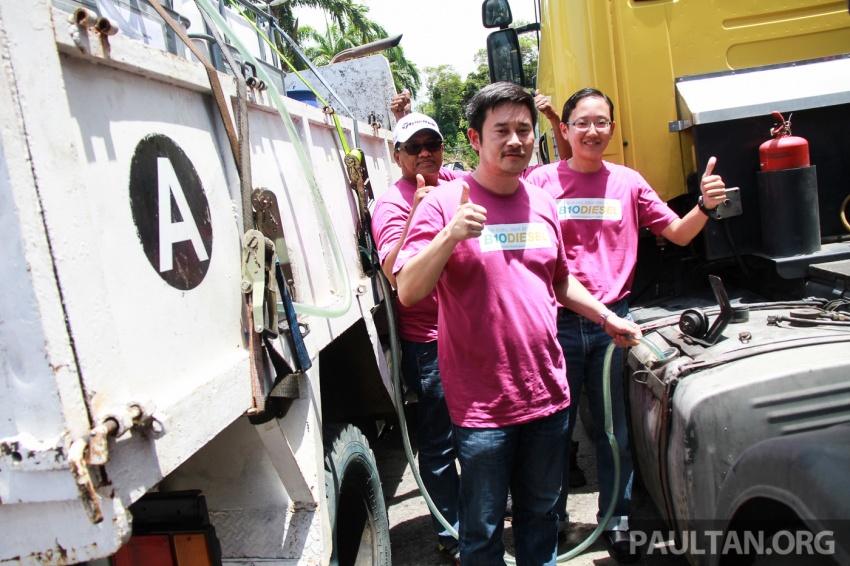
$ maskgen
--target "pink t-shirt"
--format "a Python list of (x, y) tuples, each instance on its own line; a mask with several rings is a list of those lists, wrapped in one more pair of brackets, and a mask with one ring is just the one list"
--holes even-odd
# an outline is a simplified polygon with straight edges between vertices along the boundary
[(629, 296), (636, 266), (639, 228), (646, 227), (657, 236), (678, 217), (657, 195), (639, 173), (627, 167), (603, 161), (602, 169), (593, 173), (581, 173), (570, 168), (565, 160), (535, 168), (526, 174), (525, 179), (546, 189), (556, 200), (570, 272), (602, 303), (609, 304)]
[[(402, 177), (382, 195), (376, 202), (372, 216), (372, 232), (378, 249), (379, 259), (382, 265), (387, 255), (399, 240), (412, 207), (417, 184)], [(400, 336), (406, 340), (423, 343), (435, 341), (437, 337), (437, 297), (435, 291), (412, 307), (405, 307), (396, 298), (395, 305)], [(461, 176), (463, 172), (440, 168), (437, 185)]]
[[(485, 428), (508, 426), (541, 418), (569, 406), (564, 356), (557, 340), (556, 310), (557, 304), (552, 283), (564, 280), (569, 275), (554, 200), (540, 188), (521, 182), (517, 192), (507, 196), (498, 195), (483, 188), (469, 174), (462, 178), (470, 185), (470, 201), (487, 209), (485, 229), (480, 238), (461, 241), (454, 249), (436, 285), (439, 305), (439, 364), (450, 415), (455, 424), (466, 427)], [(396, 273), (449, 223), (457, 209), (461, 193), (461, 180), (456, 180), (427, 195), (417, 208), (407, 237), (393, 269)]]

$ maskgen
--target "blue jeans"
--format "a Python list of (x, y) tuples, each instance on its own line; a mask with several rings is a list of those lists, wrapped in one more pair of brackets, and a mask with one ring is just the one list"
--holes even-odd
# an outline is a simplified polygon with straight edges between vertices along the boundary
[[(563, 314), (559, 309), (558, 328), (558, 339), (563, 349), (567, 365), (567, 375), (571, 397), (568, 443), (571, 442), (573, 430), (578, 417), (580, 396), (584, 390), (588, 397), (594, 435), (593, 440), (595, 448), (599, 486), (599, 508), (597, 520), (601, 520), (610, 504), (614, 490), (614, 468), (612, 451), (604, 430), (604, 412), (602, 378), (605, 353), (612, 340), (598, 323), (572, 313)], [(620, 483), (616, 490), (618, 500), (613, 514), (605, 530), (628, 530), (628, 517), (631, 507), (631, 498), (634, 469), (629, 444), (624, 397), (623, 368), (623, 349), (616, 348), (611, 363), (611, 405), (614, 435), (618, 443), (621, 466)], [(563, 488), (556, 509), (561, 518), (568, 520), (567, 501), (569, 486), (569, 461), (563, 469)], [(618, 316), (632, 320), (626, 299), (608, 306)]]
[[(437, 508), (449, 524), (458, 529), (458, 498), (460, 486), (459, 475), (455, 464), (456, 456), (453, 437), (453, 429), (445, 399), (438, 363), (438, 352), (437, 341), (420, 343), (401, 339), (402, 357), (401, 369), (407, 386), (417, 395), (418, 425), (417, 444), (419, 463), (419, 471), (426, 489)], [(432, 523), (442, 545), (449, 547), (456, 545), (455, 539), (436, 518), (432, 516)]]
[(483, 566), (504, 565), (504, 545), (502, 539), (507, 498), (510, 489), (513, 500), (513, 522), (516, 562), (519, 566), (554, 565), (557, 555), (557, 518), (554, 508), (560, 489), (565, 450), (552, 448), (565, 446), (570, 410), (564, 409), (553, 414), (527, 423), (499, 428), (471, 428), (455, 426), (455, 437), (461, 469), (460, 520), (460, 545), (462, 566)]

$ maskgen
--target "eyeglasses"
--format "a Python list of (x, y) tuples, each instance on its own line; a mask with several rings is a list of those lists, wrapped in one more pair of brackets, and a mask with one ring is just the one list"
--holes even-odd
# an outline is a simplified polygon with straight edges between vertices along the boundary
[(578, 131), (587, 131), (592, 126), (594, 126), (596, 130), (600, 131), (608, 129), (614, 121), (603, 119), (591, 122), (583, 120), (572, 122), (565, 122), (566, 124), (574, 126)]
[(433, 140), (423, 143), (413, 143), (405, 145), (398, 145), (398, 150), (404, 150), (409, 156), (415, 156), (419, 155), (424, 147), (429, 153), (434, 153), (442, 149), (444, 143), (440, 140)]

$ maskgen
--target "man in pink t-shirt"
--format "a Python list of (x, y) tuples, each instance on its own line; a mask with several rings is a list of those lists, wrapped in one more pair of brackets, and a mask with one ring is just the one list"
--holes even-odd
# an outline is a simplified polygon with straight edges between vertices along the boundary
[[(574, 93), (564, 106), (559, 129), (573, 150), (570, 159), (535, 168), (527, 173), (525, 181), (541, 186), (556, 199), (569, 269), (594, 297), (620, 316), (630, 319), (627, 299), (635, 272), (639, 228), (643, 227), (679, 245), (686, 245), (706, 224), (708, 212), (725, 200), (725, 185), (720, 177), (712, 174), (716, 160), (712, 157), (702, 178), (700, 204), (681, 219), (660, 199), (639, 173), (629, 168), (604, 161), (602, 157), (613, 135), (613, 102), (599, 90), (587, 88)], [(622, 379), (622, 350), (617, 349), (611, 365), (611, 402), (615, 436), (620, 450), (621, 480), (615, 492), (613, 459), (608, 441), (599, 431), (603, 430), (602, 374), (605, 353), (611, 339), (569, 309), (560, 309), (558, 316), (558, 337), (567, 360), (569, 388), (573, 399), (569, 431), (570, 440), (578, 411), (578, 401), (583, 389), (587, 393), (592, 414), (600, 489), (598, 519), (603, 517), (614, 495), (618, 497), (613, 516), (605, 527), (604, 537), (611, 555), (620, 562), (633, 562), (639, 558), (629, 532), (628, 517), (630, 511), (633, 465), (629, 447)], [(569, 469), (565, 466), (563, 490), (556, 509), (564, 525), (568, 522), (567, 503)]]
[(564, 358), (556, 338), (556, 305), (563, 304), (598, 322), (623, 346), (641, 334), (638, 327), (605, 309), (568, 271), (554, 200), (541, 189), (518, 179), (530, 160), (537, 114), (532, 96), (516, 84), (502, 82), (488, 85), (475, 95), (467, 107), (470, 142), (481, 158), (476, 171), (427, 194), (412, 216), (409, 231), (394, 266), (400, 301), (413, 306), (436, 289), (438, 298), (439, 362), (461, 467), (459, 531), (462, 564), (503, 564), (503, 523), (509, 487), (512, 493), (516, 559), (518, 565), (554, 565), (557, 554), (557, 515), (552, 511), (560, 491), (570, 400), (566, 382)]
[[(437, 300), (436, 291), (409, 308), (395, 299), (395, 305), (402, 352), (401, 367), (407, 387), (416, 393), (418, 420), (417, 442), (420, 476), (433, 501), (446, 521), (457, 530), (459, 478), (456, 466), (451, 423), (446, 403), (438, 363)], [(402, 177), (377, 200), (372, 216), (372, 229), (382, 267), (390, 282), (395, 285), (392, 267), (408, 229), (411, 215), (421, 200), (431, 189), (455, 177), (455, 172), (442, 168), (443, 138), (435, 121), (424, 114), (414, 113), (401, 117), (394, 130), (394, 158), (402, 172)], [(455, 560), (459, 552), (457, 540), (432, 516), (432, 523), (438, 538), (438, 551)]]

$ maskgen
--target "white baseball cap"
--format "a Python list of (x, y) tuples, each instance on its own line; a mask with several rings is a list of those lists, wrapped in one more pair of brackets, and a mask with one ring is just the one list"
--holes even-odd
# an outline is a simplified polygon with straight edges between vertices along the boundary
[(443, 137), (437, 124), (433, 119), (426, 115), (421, 113), (412, 113), (405, 116), (397, 122), (394, 132), (394, 144), (403, 143), (407, 141), (416, 134), (423, 130), (431, 130), (437, 134), (442, 141)]

